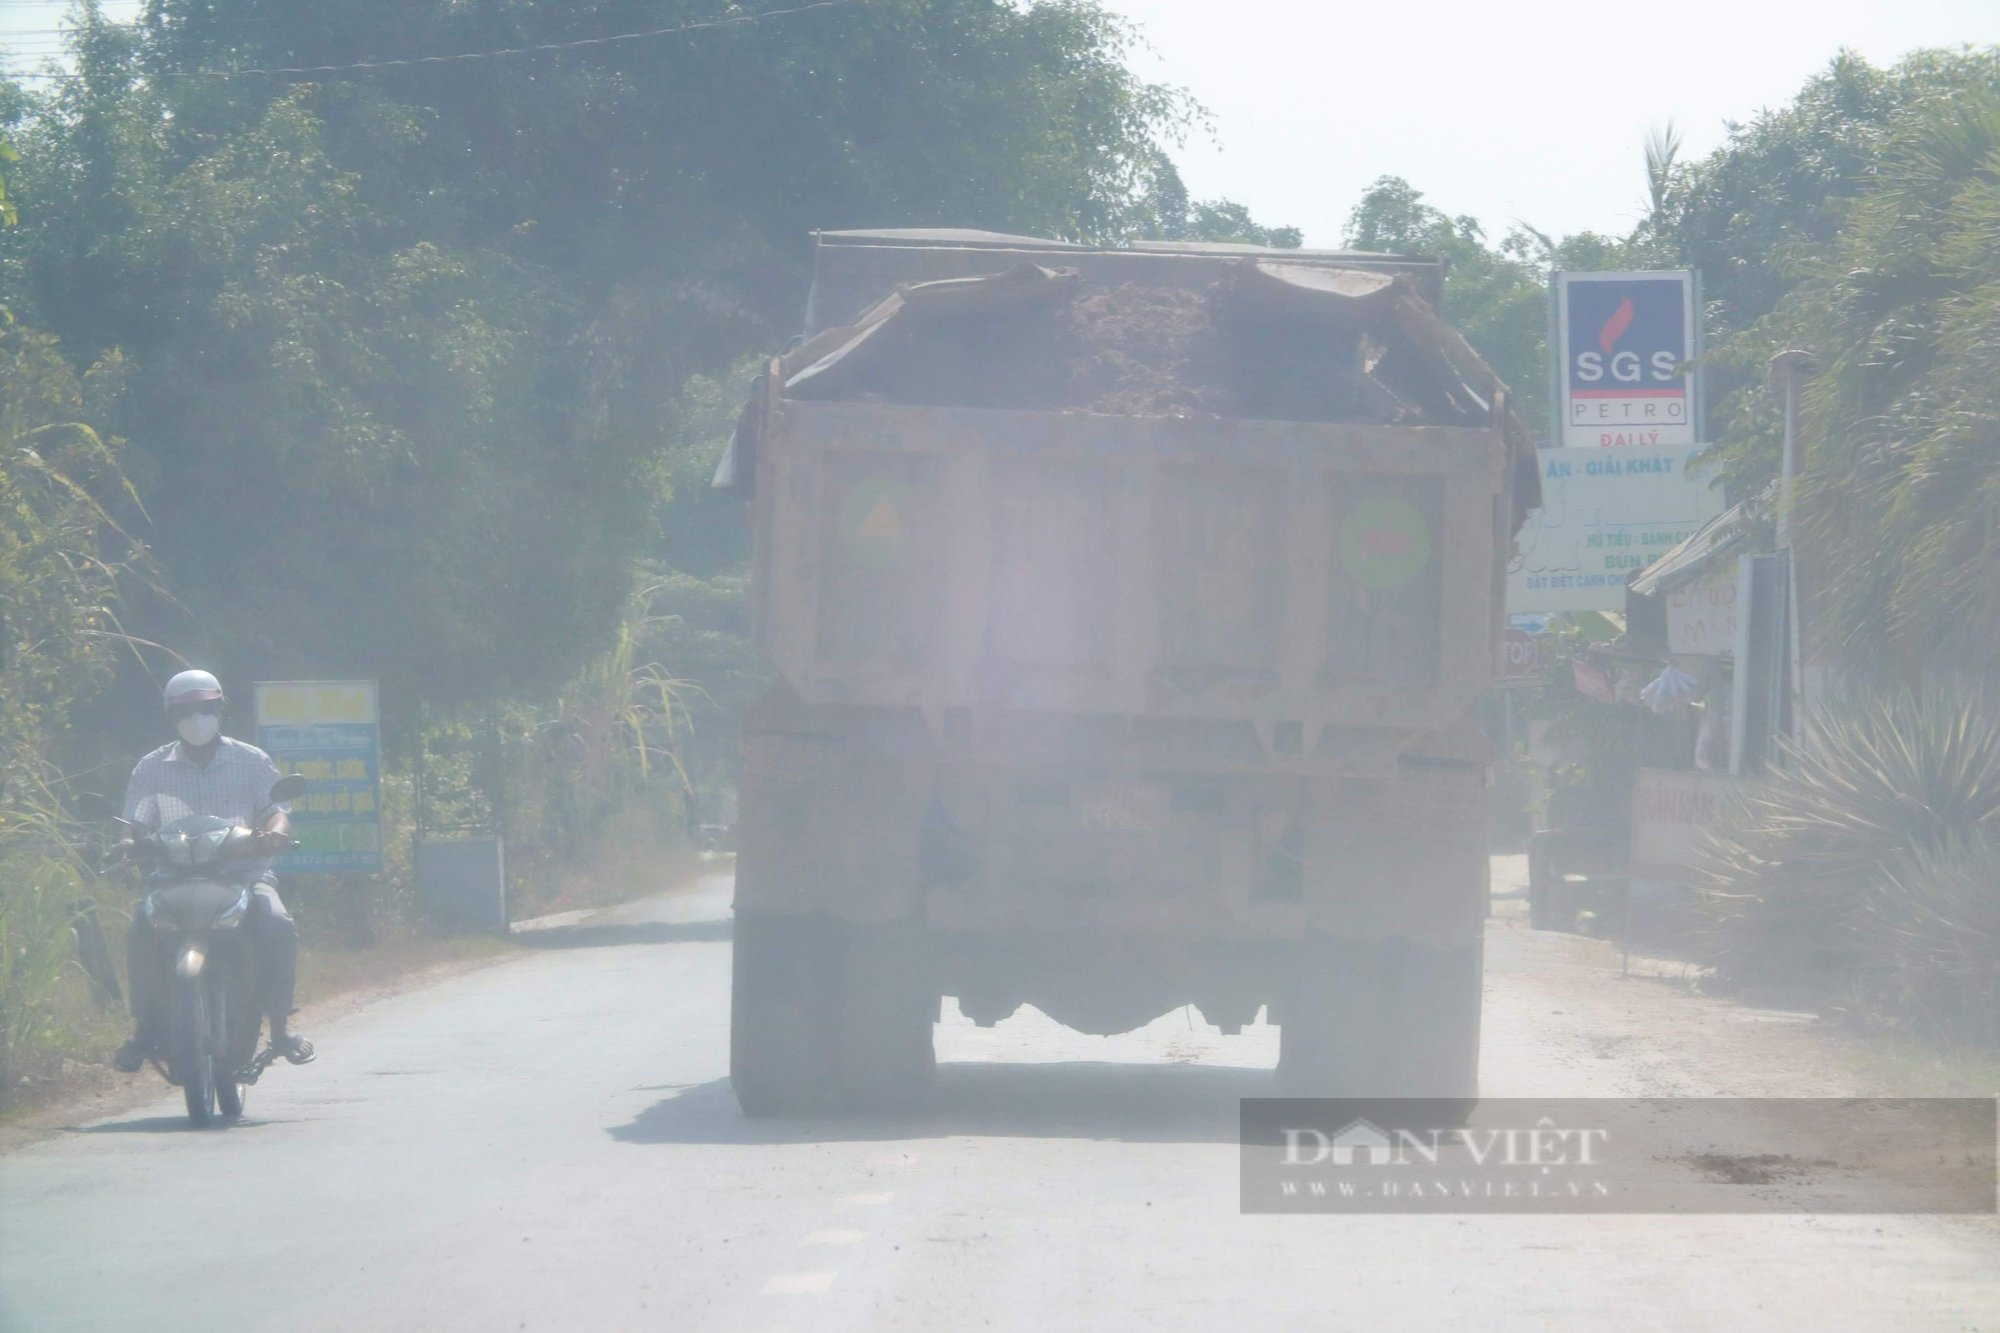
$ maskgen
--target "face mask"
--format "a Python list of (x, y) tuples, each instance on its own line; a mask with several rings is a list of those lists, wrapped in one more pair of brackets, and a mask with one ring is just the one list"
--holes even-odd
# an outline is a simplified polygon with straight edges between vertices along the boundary
[(176, 724), (177, 731), (184, 742), (195, 749), (206, 746), (218, 737), (220, 726), (219, 717), (205, 713), (196, 713), (179, 720)]

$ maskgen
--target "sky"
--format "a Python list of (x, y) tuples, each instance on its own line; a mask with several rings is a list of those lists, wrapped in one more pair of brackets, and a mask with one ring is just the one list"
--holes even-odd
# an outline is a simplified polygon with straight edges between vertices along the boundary
[[(1682, 0), (1670, 5), (1571, 0), (1407, 0), (1363, 5), (1322, 0), (1102, 0), (1143, 28), (1147, 45), (1131, 58), (1142, 76), (1185, 87), (1210, 109), (1215, 135), (1191, 139), (1176, 156), (1195, 196), (1235, 198), (1266, 224), (1299, 226), (1311, 245), (1339, 245), (1348, 213), (1371, 181), (1385, 174), (1402, 175), (1447, 213), (1473, 215), (1497, 238), (1519, 220), (1551, 233), (1629, 231), (1644, 201), (1643, 148), (1648, 131), (1673, 120), (1691, 156), (1718, 146), (1729, 122), (1786, 102), (1844, 46), (1880, 64), (1923, 46), (2000, 43), (2000, 0)], [(67, 0), (0, 0), (0, 40), (24, 69), (52, 50)], [(107, 13), (129, 17), (139, 0), (108, 0)]]
[(1301, 226), (1310, 245), (1339, 245), (1347, 215), (1368, 184), (1384, 174), (1402, 175), (1446, 213), (1474, 215), (1496, 239), (1519, 219), (1551, 234), (1630, 231), (1645, 203), (1644, 146), (1649, 129), (1674, 121), (1691, 156), (1719, 146), (1729, 123), (1785, 103), (1844, 46), (1881, 65), (1924, 47), (2000, 44), (2000, 0), (1678, 0), (1671, 5), (1565, 0), (1423, 0), (1362, 4), (1314, 0), (1106, 0), (1107, 6), (1142, 25), (1152, 52), (1135, 54), (1132, 65), (1146, 77), (1187, 87), (1214, 115), (1215, 139), (1191, 141), (1177, 157), (1195, 197), (1228, 197), (1246, 204), (1262, 223)]

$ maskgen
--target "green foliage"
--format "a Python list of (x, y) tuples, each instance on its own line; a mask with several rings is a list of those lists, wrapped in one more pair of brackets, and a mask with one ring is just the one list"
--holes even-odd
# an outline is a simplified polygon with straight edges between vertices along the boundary
[(106, 673), (117, 632), (114, 603), (120, 571), (137, 571), (138, 550), (112, 509), (136, 510), (136, 500), (120, 472), (117, 450), (84, 421), (88, 401), (102, 380), (115, 378), (119, 368), (114, 357), (80, 378), (49, 336), (26, 329), (0, 314), (0, 506), (0, 826), (12, 804), (39, 783), (51, 744), (63, 733), (70, 706)]
[(13, 164), (19, 161), (19, 153), (10, 145), (0, 140), (0, 226), (11, 227), (18, 223), (18, 211), (7, 189), (7, 178)]
[(1843, 662), (1858, 670), (1886, 676), (1936, 665), (1991, 672), (2000, 644), (2000, 245), (2000, 90), (1922, 108), (1899, 125), (1880, 163), (1880, 182), (1857, 202), (1837, 248), (1780, 310), (1795, 335), (1812, 340), (1822, 359), (1822, 372), (1809, 389), (1802, 524), (1812, 567), (1841, 572), (1817, 588), (1815, 621)]
[[(1139, 81), (1124, 66), (1131, 28), (1084, 1), (891, 0), (708, 31), (492, 60), (348, 72), (312, 84), (215, 72), (521, 46), (713, 18), (713, 4), (657, 0), (637, 25), (629, 0), (481, 5), (381, 0), (309, 7), (256, 0), (152, 0), (136, 30), (81, 13), (75, 80), (28, 107), (19, 193), (34, 204), (10, 255), (21, 304), (86, 355), (120, 347), (130, 368), (118, 416), (182, 609), (141, 604), (139, 631), (190, 650), (236, 677), (378, 675), (391, 708), (555, 691), (615, 633), (634, 567), (709, 433), (689, 430), (683, 389), (785, 341), (803, 304), (811, 229), (896, 222), (973, 225), (1115, 241), (1152, 226), (1175, 183), (1162, 151), (1198, 114), (1184, 93)], [(1274, 237), (1237, 207), (1183, 202), (1171, 223), (1189, 235)], [(680, 533), (680, 554), (709, 577), (737, 543), (699, 513), (714, 547)]]
[(1919, 846), (1886, 868), (1880, 886), (1865, 907), (1867, 937), (1874, 949), (1876, 964), (1862, 973), (1856, 999), (1866, 1014), (1912, 1027), (1928, 1038), (2000, 1046), (2000, 890), (2000, 835), (1982, 828), (1968, 836), (1947, 838), (1940, 846)]
[(1146, 239), (1256, 245), (1292, 249), (1303, 245), (1303, 233), (1296, 227), (1267, 227), (1256, 222), (1246, 207), (1229, 200), (1193, 201), (1175, 166), (1161, 153), (1142, 212), (1143, 221), (1137, 233)]
[[(1804, 739), (1743, 800), (1714, 840), (1707, 867), (1719, 963), (1726, 975), (1745, 982), (1789, 981), (1830, 974), (1852, 978), (1894, 971), (1910, 938), (1935, 949), (1939, 930), (1964, 914), (1955, 897), (1964, 886), (1958, 874), (2000, 830), (2000, 716), (1980, 697), (1892, 690), (1835, 700), (1812, 716)], [(1986, 880), (1981, 912), (1991, 912), (2000, 881)]]
[[(25, 328), (0, 306), (0, 1101), (5, 1099), (23, 1069), (37, 1066), (62, 1041), (61, 983), (77, 974), (71, 924), (77, 902), (88, 897), (85, 862), (61, 803), (61, 778), (47, 756), (64, 735), (72, 705), (106, 673), (118, 630), (114, 603), (120, 574), (144, 574), (143, 554), (112, 512), (139, 508), (114, 446), (87, 422), (121, 369), (115, 353), (80, 377), (51, 336)], [(0, 170), (0, 226), (18, 221)], [(19, 161), (13, 148), (0, 142), (0, 166)]]
[(1911, 678), (1925, 666), (1989, 673), (2000, 638), (2000, 393), (2000, 122), (2000, 52), (1917, 55), (1888, 73), (1844, 61), (1769, 132), (1790, 143), (1806, 111), (1825, 116), (1829, 98), (1852, 118), (1817, 160), (1838, 162), (1848, 176), (1823, 185), (1829, 215), (1796, 218), (1790, 225), (1817, 243), (1788, 250), (1782, 262), (1791, 285), (1762, 317), (1717, 348), (1711, 384), (1742, 386), (1721, 404), (1723, 473), (1740, 493), (1776, 476), (1782, 416), (1763, 387), (1765, 362), (1780, 349), (1799, 346), (1818, 354), (1819, 374), (1806, 390), (1799, 523), (1815, 650), (1864, 676)]
[(1845, 52), (1805, 86), (1791, 103), (1734, 126), (1725, 145), (1683, 173), (1673, 230), (1679, 261), (1701, 270), (1711, 347), (1703, 369), (1725, 483), (1738, 496), (1754, 492), (1777, 476), (1782, 419), (1765, 390), (1765, 365), (1778, 350), (1817, 343), (1824, 300), (1807, 289), (1842, 240), (1858, 198), (1876, 188), (1887, 152), (1903, 124), (1936, 106), (2000, 90), (2000, 48), (1919, 51), (1886, 70)]
[[(129, 179), (142, 186), (113, 201), (87, 191), (92, 173), (56, 174), (74, 156), (90, 167), (100, 140), (160, 148), (157, 133), (100, 134), (108, 120), (144, 125), (161, 110), (139, 95), (50, 122), (46, 206), (58, 215), (113, 207), (123, 222), (104, 234), (40, 229), (28, 253), (52, 281), (41, 300), (85, 342), (121, 342), (131, 361), (120, 409), (157, 525), (157, 547), (194, 621), (155, 610), (149, 636), (195, 643), (249, 675), (382, 674), (395, 698), (537, 683), (569, 666), (568, 642), (588, 637), (615, 616), (626, 553), (615, 541), (643, 529), (646, 464), (627, 438), (576, 439), (559, 426), (564, 409), (537, 360), (563, 332), (564, 298), (529, 281), (506, 256), (400, 242), (361, 203), (355, 176), (332, 163), (310, 90), (293, 90), (272, 102), (241, 135), (179, 164), (158, 150)], [(547, 633), (521, 637), (523, 619)]]
[(74, 904), (85, 895), (79, 867), (65, 857), (34, 854), (17, 846), (11, 849), (0, 843), (0, 955), (0, 1101), (21, 1070), (33, 1066), (59, 1040), (57, 994), (66, 974), (77, 972), (71, 925)]
[(1686, 260), (1702, 270), (1713, 332), (1725, 336), (1746, 328), (1772, 310), (1797, 281), (1797, 264), (1832, 242), (1844, 226), (1851, 201), (1869, 185), (1893, 122), (1911, 109), (2000, 85), (2000, 48), (1918, 51), (1887, 70), (1875, 67), (1859, 56), (1845, 51), (1809, 81), (1791, 103), (1732, 126), (1728, 141), (1688, 174), (1679, 201), (1678, 231)]
[(641, 782), (670, 772), (686, 783), (677, 748), (687, 725), (687, 699), (696, 687), (671, 675), (658, 661), (646, 660), (644, 644), (656, 639), (670, 617), (656, 614), (651, 607), (658, 587), (640, 588), (609, 649), (584, 667), (557, 700), (554, 715), (543, 726), (544, 741), (569, 758), (582, 785), (599, 790), (611, 788), (621, 768)]
[(501, 752), (512, 893), (516, 904), (545, 904), (559, 891), (566, 877), (594, 858), (621, 817), (641, 813), (655, 829), (681, 827), (692, 788), (684, 752), (696, 728), (694, 709), (709, 698), (705, 688), (668, 671), (658, 650), (672, 643), (678, 618), (657, 610), (665, 586), (653, 583), (633, 594), (610, 647), (582, 667), (549, 704), (512, 707), (502, 724)]

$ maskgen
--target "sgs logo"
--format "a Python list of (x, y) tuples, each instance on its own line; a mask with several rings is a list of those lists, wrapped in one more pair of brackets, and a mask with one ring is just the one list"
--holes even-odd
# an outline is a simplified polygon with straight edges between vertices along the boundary
[(1647, 354), (1618, 346), (1637, 320), (1637, 306), (1632, 296), (1625, 296), (1598, 331), (1596, 348), (1577, 353), (1574, 374), (1577, 384), (1590, 385), (1610, 381), (1617, 384), (1636, 385), (1648, 380), (1660, 384), (1676, 384), (1682, 376), (1682, 359), (1676, 350), (1655, 350)]

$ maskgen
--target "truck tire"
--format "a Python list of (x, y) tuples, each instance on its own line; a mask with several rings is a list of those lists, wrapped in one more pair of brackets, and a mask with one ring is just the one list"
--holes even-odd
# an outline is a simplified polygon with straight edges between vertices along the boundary
[(733, 932), (730, 1078), (734, 1094), (747, 1117), (809, 1114), (830, 1109), (836, 1100), (837, 1014), (841, 944), (836, 924), (818, 915), (738, 913)]
[(1483, 961), (1479, 942), (1447, 950), (1400, 939), (1379, 944), (1339, 941), (1311, 950), (1280, 1009), (1279, 1085), (1285, 1096), (1400, 1102), (1407, 1116), (1443, 1126), (1462, 1123), (1476, 1106)]
[(1386, 1036), (1379, 1002), (1382, 989), (1379, 949), (1346, 941), (1334, 941), (1308, 950), (1287, 987), (1276, 1013), (1280, 1029), (1279, 1084), (1285, 1096), (1351, 1099), (1382, 1096)]
[(842, 1105), (850, 1109), (869, 1111), (904, 1110), (919, 1104), (928, 1091), (935, 1074), (933, 1026), (937, 1002), (930, 989), (923, 956), (921, 923), (912, 921), (873, 925), (848, 925), (840, 981), (838, 1080)]

